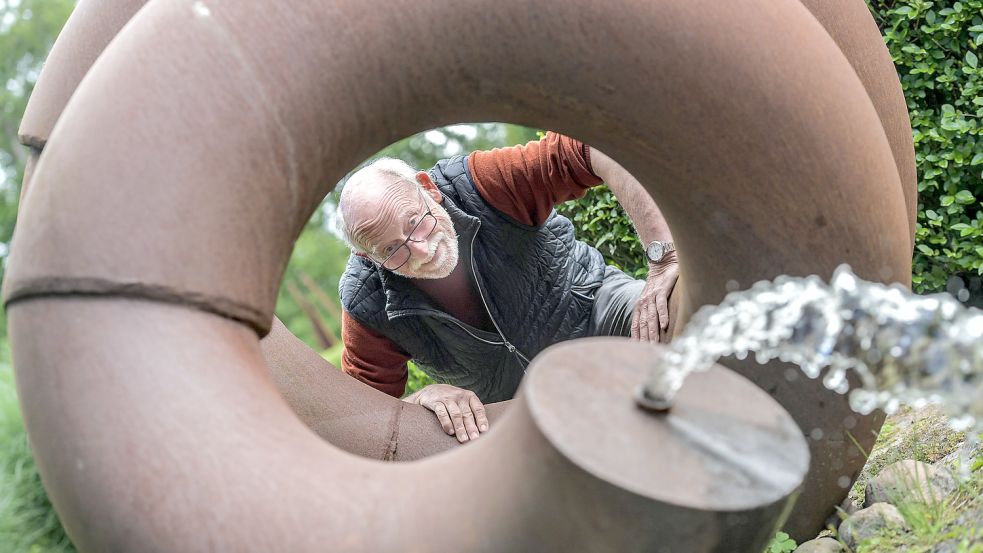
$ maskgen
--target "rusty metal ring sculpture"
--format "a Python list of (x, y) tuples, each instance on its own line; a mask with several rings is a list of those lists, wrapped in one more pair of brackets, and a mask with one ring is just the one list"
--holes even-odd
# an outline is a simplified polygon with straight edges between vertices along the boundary
[[(4, 292), (19, 388), (44, 481), (75, 542), (83, 549), (319, 549), (326, 545), (370, 551), (399, 543), (462, 550), (752, 548), (766, 539), (806, 458), (786, 416), (767, 396), (722, 369), (686, 386), (670, 419), (622, 409), (645, 351), (614, 340), (564, 346), (541, 356), (519, 399), (485, 441), (417, 463), (382, 466), (344, 453), (311, 436), (294, 414), (334, 444), (371, 457), (414, 459), (450, 447), (423, 414), (329, 372), (318, 373), (308, 351), (279, 326), (260, 348), (256, 337), (270, 331), (275, 294), (294, 239), (319, 200), (345, 171), (382, 146), (421, 129), (467, 120), (506, 120), (558, 130), (595, 144), (640, 176), (665, 213), (684, 256), (671, 308), (679, 325), (700, 305), (720, 301), (730, 280), (745, 284), (782, 273), (828, 275), (843, 261), (868, 280), (908, 283), (914, 203), (913, 157), (903, 98), (879, 35), (861, 2), (748, 2), (733, 6), (709, 2), (621, 2), (604, 6), (578, 1), (552, 6), (506, 3), (487, 13), (438, 1), (415, 4), (197, 1), (151, 2), (113, 39), (114, 33), (143, 3), (90, 0), (81, 4), (52, 55), (21, 128), (26, 142), (42, 155), (26, 181)], [(803, 430), (819, 429), (801, 503), (788, 521), (795, 535), (814, 531), (864, 462), (845, 439), (844, 422), (862, 445), (872, 443), (878, 417), (852, 417), (845, 402), (811, 381), (786, 381), (780, 363), (752, 367), (735, 361), (731, 366), (777, 398)], [(754, 439), (745, 463), (727, 464), (680, 427), (710, 432), (730, 416), (729, 433)], [(460, 506), (466, 491), (479, 498), (475, 517), (448, 518), (443, 535), (405, 516), (444, 522), (449, 504)], [(287, 406), (272, 384), (307, 393)], [(607, 421), (583, 413), (615, 413), (625, 433), (612, 432)], [(763, 483), (755, 466), (792, 476)], [(87, 65), (113, 40), (90, 72)]]

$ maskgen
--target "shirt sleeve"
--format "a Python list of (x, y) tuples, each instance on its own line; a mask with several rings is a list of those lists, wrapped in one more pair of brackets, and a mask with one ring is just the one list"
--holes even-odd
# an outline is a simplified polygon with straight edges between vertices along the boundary
[(359, 322), (347, 312), (343, 310), (342, 319), (342, 336), (344, 347), (341, 358), (343, 371), (361, 381), (387, 394), (400, 398), (404, 393), (408, 375), (407, 362), (411, 357), (393, 342), (384, 336), (371, 330)]
[(582, 197), (588, 188), (600, 184), (602, 180), (593, 173), (590, 163), (588, 146), (577, 140), (552, 132), (548, 132), (541, 140), (532, 141), (525, 145), (474, 152), (468, 158), (469, 169), (478, 191), (487, 202), (501, 212), (521, 223), (532, 226), (542, 225), (557, 204)]

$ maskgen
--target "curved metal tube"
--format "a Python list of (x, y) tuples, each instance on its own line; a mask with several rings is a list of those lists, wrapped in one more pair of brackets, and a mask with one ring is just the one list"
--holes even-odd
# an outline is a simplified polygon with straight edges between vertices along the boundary
[[(602, 148), (645, 182), (668, 219), (684, 257), (671, 308), (681, 324), (696, 307), (722, 299), (728, 279), (746, 283), (780, 274), (829, 274), (839, 262), (849, 262), (865, 279), (908, 283), (910, 241), (897, 163), (866, 89), (834, 42), (801, 4), (758, 1), (738, 7), (709, 2), (625, 2), (602, 9), (584, 1), (541, 7), (534, 18), (523, 3), (504, 3), (491, 14), (438, 2), (416, 3), (411, 12), (365, 2), (324, 5), (287, 1), (273, 6), (218, 0), (150, 3), (114, 40), (71, 100), (35, 172), (37, 184), (25, 198), (4, 289), (21, 394), (46, 483), (75, 538), (90, 545), (157, 535), (156, 521), (137, 522), (129, 538), (111, 532), (144, 512), (115, 510), (109, 524), (79, 525), (85, 501), (144, 493), (176, 499), (160, 508), (174, 524), (197, 523), (206, 532), (213, 518), (196, 519), (185, 512), (188, 488), (170, 485), (166, 493), (129, 464), (81, 483), (77, 471), (106, 455), (99, 429), (109, 423), (129, 447), (200, 452), (188, 466), (166, 472), (181, 481), (198, 474), (205, 494), (246, 485), (262, 466), (278, 468), (264, 477), (278, 490), (294, 490), (283, 474), (343, 466), (366, 477), (324, 482), (345, 497), (366, 497), (364, 512), (400, 512), (377, 504), (383, 486), (480, 449), (482, 471), (492, 462), (486, 449), (519, 426), (508, 414), (486, 441), (419, 464), (383, 468), (343, 455), (307, 434), (275, 393), (254, 339), (235, 320), (263, 335), (269, 330), (276, 290), (294, 238), (324, 193), (346, 171), (378, 148), (415, 131), (464, 120), (508, 120), (562, 131)], [(847, 404), (802, 384), (782, 382), (776, 365), (737, 368), (776, 396), (804, 428), (842, 429)], [(864, 459), (847, 455), (848, 444), (813, 444), (810, 504), (793, 513), (792, 524), (813, 530), (846, 491), (829, 478), (860, 467)], [(262, 518), (308, 520), (300, 506), (327, 501), (311, 490), (288, 495), (298, 507), (277, 518), (252, 498), (214, 504), (213, 517), (243, 513), (242, 539), (277, 540), (290, 524), (263, 534)], [(66, 335), (85, 336), (103, 349), (40, 348), (55, 327)], [(283, 446), (282, 458), (236, 449), (242, 440)], [(226, 473), (213, 456), (223, 447), (242, 454), (241, 467)], [(72, 434), (52, 419), (51, 402), (60, 402), (79, 428)], [(78, 381), (87, 391), (64, 398), (50, 382)], [(856, 438), (869, 446), (878, 420), (860, 420)], [(471, 481), (450, 469), (466, 461), (455, 460), (443, 474), (458, 487)], [(467, 44), (452, 48), (431, 37), (468, 36)], [(384, 537), (353, 522), (363, 540)], [(328, 526), (345, 535), (344, 512)], [(617, 45), (628, 44), (641, 56), (626, 57)], [(574, 74), (592, 75), (585, 83), (568, 78)], [(90, 329), (73, 322), (92, 316)], [(402, 540), (415, 532), (397, 526)], [(152, 414), (167, 409), (173, 421)], [(119, 335), (141, 345), (129, 349)], [(111, 393), (119, 385), (133, 394)]]
[(874, 19), (865, 2), (854, 1), (800, 0), (833, 38), (861, 80), (877, 112), (891, 148), (899, 174), (902, 191), (907, 209), (908, 235), (912, 240), (912, 250), (917, 214), (917, 179), (912, 131), (906, 102), (895, 66)]
[[(335, 446), (362, 456), (389, 461), (407, 461), (423, 458), (458, 446), (456, 439), (444, 433), (436, 423), (433, 413), (420, 406), (399, 401), (344, 374), (296, 337), (279, 320), (275, 320), (270, 334), (259, 342), (274, 383), (297, 416), (312, 430)], [(495, 425), (512, 401), (487, 404), (486, 410), (490, 423)]]

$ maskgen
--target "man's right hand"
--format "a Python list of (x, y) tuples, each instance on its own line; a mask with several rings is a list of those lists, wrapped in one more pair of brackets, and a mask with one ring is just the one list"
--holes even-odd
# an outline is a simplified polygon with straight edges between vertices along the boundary
[(405, 398), (404, 401), (421, 405), (434, 412), (444, 431), (448, 434), (456, 437), (460, 443), (477, 439), (481, 433), (489, 430), (489, 425), (483, 405), (474, 392), (446, 384), (431, 384)]

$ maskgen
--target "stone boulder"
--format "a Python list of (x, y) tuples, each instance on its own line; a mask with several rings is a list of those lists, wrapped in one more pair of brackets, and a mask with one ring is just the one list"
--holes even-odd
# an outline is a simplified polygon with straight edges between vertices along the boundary
[(796, 548), (793, 553), (841, 553), (845, 550), (841, 543), (835, 539), (828, 537), (821, 537), (802, 543)]
[(877, 503), (858, 511), (843, 521), (839, 528), (839, 536), (851, 550), (855, 550), (858, 544), (874, 536), (884, 529), (890, 527), (905, 529), (909, 528), (906, 522), (896, 507), (887, 503)]
[(948, 420), (942, 407), (936, 404), (928, 404), (917, 409), (904, 405), (894, 414), (887, 417), (877, 441), (855, 485), (851, 491), (850, 497), (860, 503), (867, 482), (885, 467), (900, 460), (915, 458), (924, 462), (933, 463), (942, 459), (958, 448), (966, 437), (964, 433), (958, 432), (949, 427)]
[(940, 501), (957, 489), (957, 484), (952, 475), (944, 468), (912, 460), (903, 460), (886, 467), (866, 484), (864, 506), (868, 507), (876, 503), (885, 502), (895, 504), (902, 500), (926, 502)]

